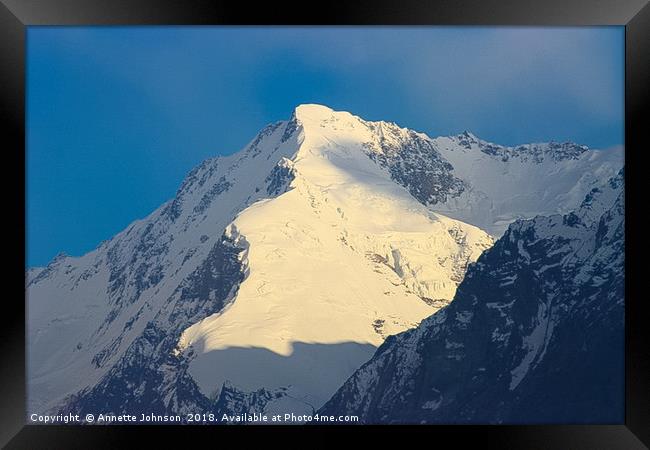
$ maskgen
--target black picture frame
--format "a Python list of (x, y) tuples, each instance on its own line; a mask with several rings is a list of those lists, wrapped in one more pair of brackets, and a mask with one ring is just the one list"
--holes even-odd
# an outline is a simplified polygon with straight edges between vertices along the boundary
[(324, 429), (320, 427), (222, 427), (128, 426), (102, 427), (25, 425), (25, 313), (24, 309), (25, 245), (25, 53), (26, 27), (42, 25), (419, 25), (517, 25), (558, 26), (625, 25), (626, 66), (625, 91), (626, 228), (628, 244), (626, 251), (626, 408), (624, 424), (600, 425), (498, 426), (408, 426), (409, 439), (402, 445), (414, 444), (424, 438), (433, 445), (476, 443), (484, 447), (509, 448), (634, 449), (650, 446), (650, 345), (645, 322), (648, 318), (647, 300), (636, 287), (641, 283), (640, 273), (648, 264), (636, 263), (641, 252), (636, 240), (642, 224), (637, 202), (642, 200), (643, 166), (634, 164), (643, 151), (644, 117), (648, 117), (650, 24), (650, 7), (647, 0), (464, 0), (429, 2), (413, 0), (298, 3), (286, 2), (254, 3), (192, 0), (0, 0), (0, 85), (4, 148), (3, 204), (11, 206), (5, 215), (5, 281), (11, 288), (3, 297), (2, 337), (0, 341), (0, 444), (9, 448), (76, 448), (123, 447), (135, 442), (135, 434), (144, 432), (148, 439), (162, 439), (168, 446), (188, 444), (186, 432), (211, 435), (216, 445), (221, 437), (235, 433), (242, 437), (262, 433), (274, 436), (283, 431), (319, 433), (321, 437), (312, 444), (322, 444), (335, 435), (334, 431), (356, 432), (371, 429), (374, 436), (382, 440), (406, 427), (399, 426), (379, 427), (330, 426)]

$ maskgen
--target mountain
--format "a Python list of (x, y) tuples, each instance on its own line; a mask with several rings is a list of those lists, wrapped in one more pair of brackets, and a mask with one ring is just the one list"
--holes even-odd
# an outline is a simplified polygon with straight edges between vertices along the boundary
[[(468, 217), (479, 224), (486, 209), (510, 218), (528, 214), (534, 209), (568, 207), (573, 196), (529, 208), (506, 210), (507, 200), (522, 195), (539, 196), (538, 186), (518, 177), (520, 184), (510, 192), (489, 191), (488, 173), (474, 174), (470, 169), (477, 159), (494, 158), (492, 179), (507, 173), (558, 172), (564, 185), (586, 194), (600, 176), (623, 164), (610, 154), (571, 146), (541, 145), (540, 163), (518, 154), (505, 158), (500, 153), (518, 153), (505, 147), (493, 154), (459, 141), (455, 146), (385, 122), (371, 122), (318, 105), (300, 105), (289, 120), (267, 126), (239, 153), (207, 160), (190, 172), (173, 199), (81, 258), (59, 255), (45, 268), (29, 269), (27, 276), (28, 328), (28, 411), (177, 413), (202, 411), (231, 412), (291, 410), (297, 413), (318, 409), (355, 370), (368, 360), (386, 337), (411, 328), (450, 302), (469, 265), (493, 244), (493, 237), (478, 227), (435, 212), (444, 206), (450, 216), (465, 214), (467, 204), (478, 205)], [(557, 193), (546, 187), (547, 197)]]
[(503, 236), (471, 266), (450, 305), (425, 320), (415, 329), (388, 338), (369, 362), (359, 369), (320, 411), (324, 414), (358, 414), (365, 423), (622, 423), (624, 415), (624, 174), (623, 169), (602, 187), (593, 189), (574, 213), (516, 221)]

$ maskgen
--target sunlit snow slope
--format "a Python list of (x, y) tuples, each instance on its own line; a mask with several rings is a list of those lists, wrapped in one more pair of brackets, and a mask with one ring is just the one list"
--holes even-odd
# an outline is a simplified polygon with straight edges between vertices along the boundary
[[(368, 359), (386, 336), (413, 327), (452, 297), (469, 261), (474, 261), (492, 242), (486, 233), (476, 228), (431, 212), (418, 202), (365, 155), (362, 144), (372, 139), (372, 132), (351, 114), (334, 112), (321, 106), (305, 105), (298, 108), (295, 114), (301, 128), (298, 153), (284, 163), (293, 176), (288, 192), (274, 199), (259, 202), (243, 211), (229, 228), (229, 232), (245, 236), (249, 246), (247, 257), (249, 275), (240, 287), (236, 299), (229, 307), (189, 328), (182, 336), (182, 346), (192, 344), (197, 355), (190, 366), (190, 373), (206, 394), (218, 390), (226, 379), (245, 390), (290, 387), (288, 392), (311, 408), (321, 406), (353, 370)], [(306, 344), (312, 349), (296, 350), (295, 344)], [(323, 344), (332, 345), (329, 350), (320, 350)], [(253, 350), (233, 352), (233, 348)], [(274, 359), (268, 352), (281, 356)]]

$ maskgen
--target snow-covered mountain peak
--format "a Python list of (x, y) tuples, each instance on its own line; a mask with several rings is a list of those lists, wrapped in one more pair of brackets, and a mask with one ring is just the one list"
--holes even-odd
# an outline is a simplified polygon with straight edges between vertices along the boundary
[(464, 147), (470, 149), (474, 147), (478, 147), (480, 143), (482, 143), (485, 141), (480, 140), (477, 136), (470, 132), (466, 130), (461, 133), (455, 136), (451, 137)]
[[(246, 264), (248, 276), (240, 285), (235, 299), (228, 307), (186, 329), (179, 340), (179, 349), (196, 354), (188, 370), (205, 394), (218, 392), (226, 380), (234, 381), (241, 390), (251, 393), (262, 387), (274, 390), (291, 385), (290, 395), (301, 405), (321, 405), (356, 364), (365, 361), (386, 336), (411, 327), (446, 303), (453, 294), (468, 264), (493, 242), (482, 230), (435, 213), (411, 195), (408, 189), (393, 180), (388, 172), (368, 156), (368, 143), (380, 141), (373, 126), (350, 114), (314, 105), (300, 105), (288, 125), (297, 146), (295, 154), (278, 162), (276, 170), (291, 174), (288, 189), (276, 197), (258, 201), (238, 214), (232, 225), (247, 241)], [(273, 370), (267, 374), (240, 375), (242, 364), (265, 360)], [(310, 375), (291, 369), (298, 362), (308, 365)], [(285, 362), (276, 368), (277, 358)]]
[[(394, 143), (395, 139), (404, 138), (410, 135), (417, 135), (425, 139), (429, 139), (425, 134), (415, 132), (409, 129), (400, 127), (396, 123), (381, 121), (368, 121), (347, 111), (336, 111), (326, 106), (315, 104), (302, 104), (295, 108), (290, 121), (296, 123), (296, 128), (300, 128), (306, 135), (325, 137), (339, 141), (346, 139), (361, 143), (368, 143), (372, 141), (388, 140)], [(373, 150), (381, 151), (381, 147)], [(371, 149), (368, 146), (365, 150)]]
[(318, 104), (300, 104), (294, 108), (293, 116), (299, 121), (316, 122), (325, 120), (329, 118), (334, 114), (350, 114), (337, 112), (326, 106)]

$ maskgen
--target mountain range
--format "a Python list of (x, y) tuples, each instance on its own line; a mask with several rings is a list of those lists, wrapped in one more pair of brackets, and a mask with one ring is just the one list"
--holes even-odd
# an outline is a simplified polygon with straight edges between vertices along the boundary
[[(265, 412), (363, 411), (369, 421), (483, 420), (480, 401), (462, 411), (458, 398), (443, 389), (446, 385), (419, 383), (430, 366), (414, 364), (424, 356), (411, 349), (432, 346), (426, 359), (468, 376), (464, 361), (485, 358), (494, 336), (511, 336), (493, 350), (508, 361), (493, 357), (484, 371), (486, 378), (498, 364), (520, 374), (499, 379), (504, 388), (484, 394), (483, 406), (502, 395), (520, 395), (543, 365), (541, 355), (560, 343), (539, 342), (560, 308), (564, 313), (553, 335), (556, 340), (571, 313), (580, 318), (604, 302), (604, 288), (574, 281), (600, 270), (597, 253), (611, 244), (611, 252), (621, 251), (610, 234), (614, 221), (594, 230), (606, 214), (617, 220), (615, 207), (602, 186), (609, 178), (622, 187), (622, 150), (594, 150), (572, 143), (542, 143), (509, 147), (488, 143), (469, 133), (435, 139), (392, 123), (369, 121), (319, 105), (300, 105), (290, 119), (266, 126), (241, 152), (205, 161), (190, 172), (172, 199), (82, 257), (59, 255), (45, 267), (27, 270), (28, 334), (27, 338), (28, 412), (194, 413), (201, 410), (222, 413)], [(440, 391), (440, 398), (413, 391), (408, 397), (426, 399), (428, 407), (391, 398), (390, 389), (419, 384)], [(519, 410), (508, 401), (488, 421), (511, 420)], [(383, 355), (394, 355), (394, 364), (402, 367), (401, 357), (412, 362), (413, 372), (391, 369)], [(593, 288), (596, 299), (569, 306), (572, 294), (582, 299)], [(469, 381), (455, 386), (467, 395), (482, 387)], [(547, 283), (555, 283), (554, 300), (545, 299)], [(618, 322), (612, 318), (611, 345), (616, 344)], [(524, 290), (534, 282), (540, 290), (531, 298)], [(471, 342), (473, 356), (456, 359)], [(508, 285), (511, 307), (500, 296)], [(428, 337), (448, 332), (447, 342)], [(601, 316), (581, 326), (595, 327)], [(466, 333), (478, 325), (482, 333)], [(606, 270), (596, 279), (609, 280)], [(374, 374), (388, 381), (372, 382)], [(458, 329), (446, 323), (453, 317)]]

